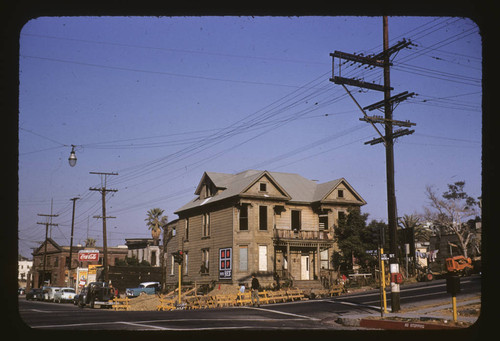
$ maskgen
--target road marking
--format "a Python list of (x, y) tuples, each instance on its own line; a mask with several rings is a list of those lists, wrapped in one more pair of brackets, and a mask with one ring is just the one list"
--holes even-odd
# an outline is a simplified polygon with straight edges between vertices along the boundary
[[(360, 307), (369, 308), (373, 309), (378, 310), (381, 308), (379, 307), (366, 304), (349, 302), (337, 300), (333, 301), (329, 300), (325, 300), (325, 302), (333, 303), (337, 303), (345, 305), (355, 306)], [(368, 302), (366, 303), (370, 303), (372, 302)], [(388, 308), (389, 310), (391, 309), (389, 308)]]
[[(123, 324), (134, 326), (148, 327), (160, 329), (171, 330), (184, 330), (179, 328), (172, 328), (155, 326), (149, 325), (152, 323), (186, 322), (199, 321), (228, 321), (228, 318), (186, 318), (184, 319), (165, 319), (136, 321), (132, 322), (126, 321), (93, 322), (54, 325), (32, 326), (30, 327), (35, 328), (66, 328), (75, 327), (92, 326), (112, 324), (118, 323)], [(251, 318), (243, 317), (239, 318), (232, 319), (232, 321), (247, 321), (245, 322), (254, 321), (254, 322), (259, 321), (263, 322), (266, 321), (291, 321), (295, 320), (299, 321), (309, 317), (302, 317), (299, 319), (289, 319), (259, 318)], [(207, 330), (214, 329), (223, 329), (228, 327), (203, 327), (199, 328), (184, 329), (186, 330), (190, 330), (194, 329), (198, 330), (207, 329)], [(234, 327), (237, 328), (242, 328), (240, 327)]]
[(262, 308), (250, 307), (245, 306), (241, 308), (248, 309), (261, 310), (263, 311), (286, 315), (298, 317), (303, 319), (316, 320), (320, 320), (320, 319), (307, 316), (303, 315), (299, 315), (297, 314), (284, 312), (276, 310), (266, 309)]
[(119, 322), (119, 323), (127, 325), (136, 326), (141, 326), (139, 327), (150, 329), (150, 328), (155, 329), (166, 330), (170, 330), (173, 328), (167, 328), (158, 326), (154, 326), (147, 324), (137, 323), (122, 321)]

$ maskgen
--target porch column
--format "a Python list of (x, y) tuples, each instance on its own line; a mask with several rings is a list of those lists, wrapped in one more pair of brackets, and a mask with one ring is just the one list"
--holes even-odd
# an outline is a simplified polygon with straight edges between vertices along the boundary
[(287, 259), (287, 271), (291, 276), (291, 270), (292, 264), (290, 254), (290, 245), (287, 241), (286, 247)]
[(277, 249), (276, 245), (273, 245), (274, 251), (273, 269), (274, 274), (278, 273), (277, 272), (277, 262), (276, 258), (277, 252), (276, 248)]
[(318, 242), (317, 246), (316, 257), (316, 273), (318, 280), (320, 277), (320, 267), (321, 263), (320, 252), (320, 246)]

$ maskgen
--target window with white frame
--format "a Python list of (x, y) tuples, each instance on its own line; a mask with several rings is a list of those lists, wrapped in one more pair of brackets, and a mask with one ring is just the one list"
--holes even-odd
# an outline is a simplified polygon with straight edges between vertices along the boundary
[(239, 271), (248, 271), (248, 247), (247, 245), (243, 245), (239, 247)]

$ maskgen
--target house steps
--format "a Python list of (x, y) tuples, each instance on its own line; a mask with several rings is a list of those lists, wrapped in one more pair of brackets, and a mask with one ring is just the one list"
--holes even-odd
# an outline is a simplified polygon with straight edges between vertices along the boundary
[(307, 292), (311, 292), (311, 291), (324, 289), (323, 286), (319, 280), (294, 280), (293, 283), (293, 287), (300, 289)]

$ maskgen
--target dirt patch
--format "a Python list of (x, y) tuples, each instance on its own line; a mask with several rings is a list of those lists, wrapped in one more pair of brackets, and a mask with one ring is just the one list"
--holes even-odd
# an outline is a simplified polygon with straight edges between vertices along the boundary
[[(239, 292), (239, 288), (241, 288), (237, 285), (221, 284), (220, 285), (216, 285), (213, 290), (207, 294), (213, 296), (217, 295), (236, 294)], [(247, 293), (251, 289), (247, 288), (246, 288)]]
[(157, 295), (153, 295), (141, 294), (140, 296), (133, 298), (130, 299), (130, 310), (135, 311), (151, 311), (156, 310), (156, 307), (160, 304), (160, 300), (158, 296)]
[[(478, 317), (480, 313), (481, 304), (479, 303), (474, 303), (472, 304), (465, 305), (463, 306), (457, 307), (457, 315), (459, 316), (474, 317)], [(449, 314), (451, 317), (453, 313), (453, 308), (446, 308), (448, 309), (438, 310), (440, 311), (435, 311), (435, 313), (440, 314)]]

